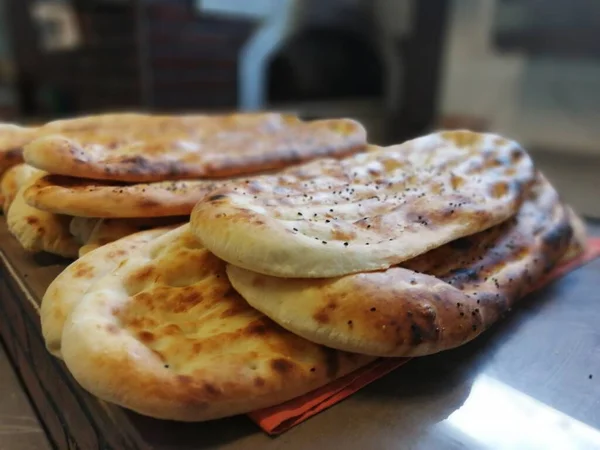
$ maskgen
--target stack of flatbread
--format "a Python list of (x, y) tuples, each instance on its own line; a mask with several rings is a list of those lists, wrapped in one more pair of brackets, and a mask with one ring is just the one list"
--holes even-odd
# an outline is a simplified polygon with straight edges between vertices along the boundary
[[(4, 207), (9, 229), (26, 250), (35, 252), (44, 251), (67, 257), (76, 257), (116, 239), (141, 230), (187, 222), (193, 206), (213, 189), (225, 185), (233, 177), (274, 170), (321, 156), (339, 157), (364, 150), (366, 146), (366, 132), (359, 123), (346, 119), (338, 119), (304, 122), (294, 116), (275, 113), (165, 116), (123, 113), (84, 117), (52, 122), (36, 128), (28, 134), (22, 128), (18, 128), (24, 164), (16, 165), (6, 173), (3, 185)], [(18, 139), (12, 136), (13, 146)]]
[(461, 131), (436, 133), (395, 146), (376, 149), (339, 159), (325, 158), (269, 174), (235, 180), (211, 192), (196, 204), (189, 224), (159, 228), (134, 234), (93, 250), (68, 267), (49, 287), (41, 305), (42, 326), (48, 349), (63, 360), (80, 385), (98, 397), (153, 417), (186, 421), (208, 420), (274, 405), (310, 391), (380, 357), (428, 355), (462, 345), (486, 330), (563, 258), (575, 256), (584, 247), (584, 227), (518, 144), (495, 135)]

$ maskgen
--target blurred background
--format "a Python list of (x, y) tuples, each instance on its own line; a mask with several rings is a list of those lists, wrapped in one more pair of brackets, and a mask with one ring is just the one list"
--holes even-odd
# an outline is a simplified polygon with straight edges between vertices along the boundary
[(295, 112), (307, 119), (342, 115), (358, 119), (367, 127), (372, 143), (393, 144), (438, 128), (468, 128), (502, 133), (521, 142), (571, 203), (586, 216), (600, 217), (600, 203), (597, 199), (600, 164), (600, 1), (585, 0), (135, 0), (0, 0), (0, 121), (32, 123), (81, 114), (128, 110), (169, 112), (251, 110), (269, 109)]

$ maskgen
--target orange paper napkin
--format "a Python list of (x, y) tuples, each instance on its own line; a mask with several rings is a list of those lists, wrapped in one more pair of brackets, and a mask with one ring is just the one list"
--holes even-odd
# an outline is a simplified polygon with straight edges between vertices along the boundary
[[(411, 358), (381, 358), (372, 363), (318, 389), (279, 405), (255, 411), (247, 415), (268, 434), (274, 435), (282, 433), (344, 399), (350, 395), (409, 361)], [(586, 251), (578, 257), (556, 268), (537, 285), (532, 291), (540, 288), (551, 281), (600, 256), (600, 238), (590, 238)]]

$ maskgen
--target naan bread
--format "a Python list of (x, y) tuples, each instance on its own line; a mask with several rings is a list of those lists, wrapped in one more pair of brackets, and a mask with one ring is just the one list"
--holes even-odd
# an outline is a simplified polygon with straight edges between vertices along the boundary
[(166, 216), (189, 215), (196, 203), (217, 187), (224, 186), (225, 182), (197, 181), (171, 181), (142, 184), (122, 184), (81, 179), (56, 175), (49, 175), (40, 179), (25, 192), (25, 198), (29, 205), (50, 212), (82, 217), (121, 218), (137, 218)]
[(272, 113), (257, 114), (236, 114), (217, 116), (160, 116), (136, 117), (130, 120), (123, 120), (122, 126), (63, 131), (59, 134), (51, 135), (43, 128), (44, 137), (36, 140), (25, 148), (24, 157), (28, 163), (49, 173), (93, 179), (135, 182), (162, 181), (169, 179), (190, 179), (204, 177), (223, 177), (278, 168), (322, 156), (346, 155), (363, 149), (366, 145), (366, 130), (358, 123), (348, 119), (336, 119), (301, 123), (296, 117)]
[(95, 282), (114, 270), (130, 253), (167, 232), (170, 228), (164, 228), (145, 231), (129, 236), (125, 239), (108, 244), (82, 257), (70, 265), (54, 279), (47, 289), (42, 301), (40, 309), (42, 332), (48, 350), (57, 357), (61, 357), (61, 338), (64, 324), (74, 307), (80, 302), (87, 291)]
[(9, 168), (23, 162), (22, 148), (36, 136), (36, 129), (24, 127), (12, 124), (0, 124), (0, 175)]
[[(79, 250), (80, 257), (97, 248), (132, 234), (151, 229), (168, 226), (181, 225), (189, 220), (189, 216), (177, 216), (173, 217), (140, 219), (101, 219), (93, 223), (93, 227), (88, 235), (86, 240), (82, 242), (82, 246)], [(83, 231), (84, 226), (76, 223), (82, 219), (77, 217), (72, 219), (71, 224), (71, 234), (76, 227)], [(84, 223), (90, 223), (88, 219), (83, 219)]]
[(4, 197), (3, 208), (4, 213), (6, 214), (17, 193), (18, 189), (29, 180), (33, 177), (42, 174), (42, 172), (26, 164), (19, 164), (12, 167), (5, 172), (0, 185), (0, 190), (3, 197)]
[(69, 258), (76, 258), (78, 254), (79, 244), (69, 231), (69, 225), (71, 217), (49, 213), (29, 206), (23, 198), (23, 191), (43, 173), (33, 177), (19, 189), (7, 213), (7, 225), (10, 232), (19, 242), (24, 249), (30, 252), (39, 252), (43, 251)]
[(321, 160), (275, 175), (258, 177), (251, 181), (234, 183), (224, 191), (216, 191), (195, 207), (191, 219), (193, 230), (208, 249), (231, 264), (264, 274), (283, 277), (319, 278), (388, 268), (458, 238), (481, 231), (508, 219), (516, 213), (535, 176), (531, 159), (518, 144), (495, 135), (459, 131), (436, 133), (395, 146), (360, 154), (341, 160)]
[[(199, 421), (237, 414), (280, 403), (312, 390), (369, 362), (373, 358), (339, 352), (313, 344), (283, 329), (249, 306), (232, 288), (225, 273), (225, 264), (205, 249), (185, 225), (128, 254), (126, 259), (115, 271), (95, 283), (73, 310), (63, 329), (61, 349), (64, 361), (76, 380), (87, 390), (100, 398), (153, 417), (186, 421)], [(128, 237), (118, 242), (127, 243)]]
[(535, 286), (542, 276), (550, 270), (566, 251), (572, 234), (568, 213), (550, 184), (540, 179), (516, 217), (483, 232), (454, 241), (386, 271), (356, 274), (332, 279), (283, 279), (258, 274), (229, 265), (227, 271), (231, 284), (249, 303), (287, 329), (314, 342), (334, 348), (380, 356), (421, 356), (453, 348), (473, 339), (499, 319), (514, 303)]

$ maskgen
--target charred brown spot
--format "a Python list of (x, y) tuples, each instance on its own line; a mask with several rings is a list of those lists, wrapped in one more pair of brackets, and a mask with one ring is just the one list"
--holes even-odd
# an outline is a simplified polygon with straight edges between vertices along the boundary
[(217, 201), (223, 199), (227, 198), (227, 196), (223, 194), (215, 194), (217, 195), (210, 196), (208, 199), (209, 202)]
[(263, 336), (268, 333), (269, 329), (269, 327), (262, 321), (257, 321), (252, 323), (246, 328), (247, 334), (257, 336)]
[(330, 318), (327, 311), (325, 310), (321, 310), (314, 314), (313, 317), (317, 322), (322, 324), (329, 323), (330, 319)]
[(261, 387), (265, 385), (265, 380), (261, 377), (255, 377), (253, 381), (254, 386), (259, 387)]
[(495, 198), (499, 198), (505, 196), (509, 191), (509, 187), (508, 183), (504, 182), (499, 182), (494, 184), (491, 188), (491, 195)]
[(451, 185), (454, 190), (458, 190), (459, 189), (464, 185), (465, 181), (463, 177), (455, 175), (456, 174), (451, 174)]
[(150, 265), (147, 266), (142, 268), (134, 272), (130, 275), (129, 280), (135, 282), (145, 281), (150, 278), (150, 277), (154, 272), (154, 267)]
[(74, 273), (74, 277), (77, 278), (90, 278), (94, 270), (94, 267), (90, 265), (84, 263), (80, 263), (77, 268), (76, 272)]
[(173, 312), (180, 313), (186, 312), (195, 306), (202, 301), (204, 297), (202, 292), (195, 290), (188, 290), (183, 292), (171, 299), (169, 303), (169, 307)]
[(138, 338), (143, 342), (147, 344), (152, 342), (156, 339), (153, 333), (149, 331), (142, 331), (138, 333)]
[(219, 389), (214, 386), (213, 384), (209, 383), (204, 383), (204, 385), (203, 387), (205, 392), (210, 395), (213, 396), (219, 395), (220, 393)]
[(272, 369), (276, 372), (280, 374), (286, 374), (290, 372), (295, 368), (295, 364), (289, 360), (282, 358), (278, 358), (271, 360), (270, 365)]
[(344, 241), (352, 240), (357, 235), (355, 234), (357, 233), (344, 231), (339, 228), (339, 226), (334, 226), (333, 230), (332, 231), (332, 235), (333, 239), (337, 240)]
[(32, 216), (28, 216), (26, 219), (26, 221), (28, 224), (33, 226), (39, 224), (39, 219), (36, 217)]

